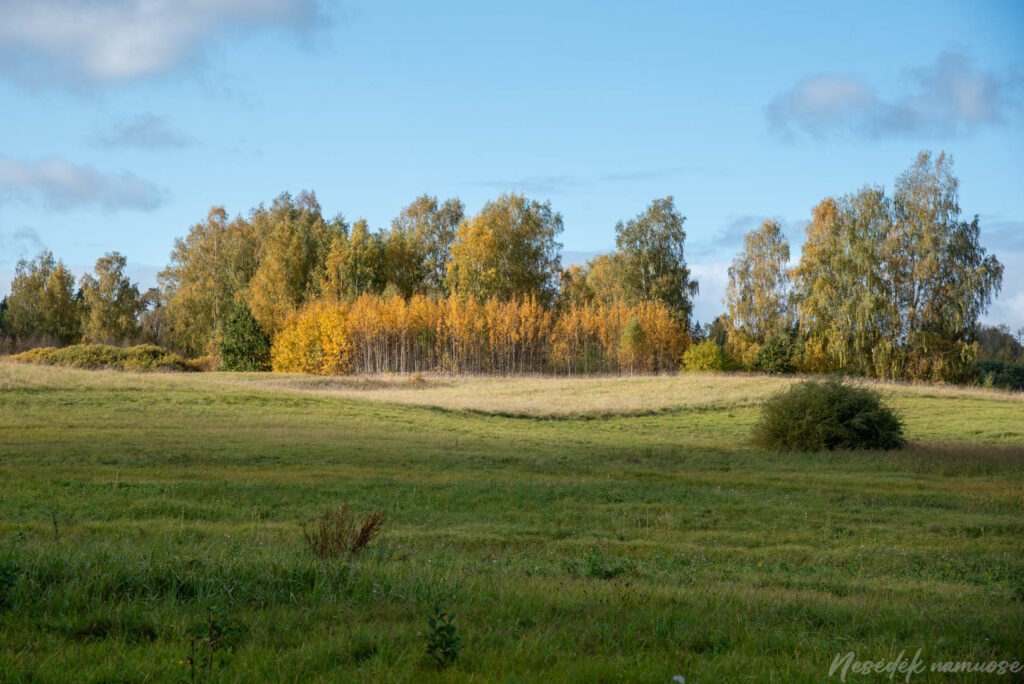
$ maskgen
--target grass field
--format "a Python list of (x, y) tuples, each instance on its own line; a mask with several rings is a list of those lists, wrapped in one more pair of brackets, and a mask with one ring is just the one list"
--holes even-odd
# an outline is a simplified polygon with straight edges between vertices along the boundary
[[(587, 379), (543, 378), (320, 378), (239, 374), (124, 374), (0, 364), (0, 681), (207, 681), (188, 666), (194, 638), (202, 656), (213, 624), (218, 641), (214, 681), (641, 681), (662, 682), (821, 681), (839, 652), (877, 660), (922, 647), (924, 660), (1024, 660), (1024, 403), (1021, 395), (930, 387), (879, 386), (905, 418), (912, 448), (896, 453), (779, 454), (758, 452), (747, 444), (760, 402), (788, 381), (754, 376), (702, 376)], [(326, 508), (345, 503), (360, 511), (387, 510), (383, 537), (352, 559), (320, 561), (307, 550), (301, 527)], [(439, 672), (424, 661), (424, 632), (433, 606), (453, 612), (464, 644), (456, 665)]]

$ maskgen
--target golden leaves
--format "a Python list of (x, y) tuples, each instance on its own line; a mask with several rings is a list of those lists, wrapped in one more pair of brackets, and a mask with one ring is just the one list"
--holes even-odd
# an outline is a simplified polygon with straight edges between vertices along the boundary
[[(351, 372), (378, 373), (432, 371), (514, 374), (554, 371), (576, 373), (655, 372), (674, 371), (690, 340), (664, 303), (647, 301), (631, 307), (623, 302), (573, 305), (559, 314), (542, 305), (536, 297), (482, 300), (452, 296), (440, 299), (419, 295), (406, 299), (398, 295), (388, 297), (365, 294), (349, 305), (326, 300), (316, 301), (291, 318), (275, 339), (272, 355), (274, 371), (337, 374)], [(623, 333), (632, 326), (630, 336)]]

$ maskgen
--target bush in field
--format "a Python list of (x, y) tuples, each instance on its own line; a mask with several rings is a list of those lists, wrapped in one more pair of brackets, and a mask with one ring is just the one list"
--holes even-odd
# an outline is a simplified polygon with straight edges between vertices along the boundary
[(690, 347), (683, 356), (683, 369), (690, 372), (705, 371), (723, 371), (729, 368), (728, 358), (722, 348), (713, 340), (709, 339)]
[(224, 323), (222, 339), (220, 345), (221, 369), (227, 371), (267, 371), (271, 369), (270, 356), (270, 339), (245, 305), (237, 305)]
[(91, 370), (154, 371), (188, 371), (194, 369), (179, 356), (156, 345), (141, 345), (125, 348), (99, 344), (84, 344), (60, 348), (44, 347), (33, 349), (11, 357), (13, 361)]
[(760, 423), (755, 427), (755, 443), (771, 449), (801, 451), (816, 451), (840, 449), (895, 449), (905, 446), (902, 421), (882, 400), (878, 392), (870, 388), (854, 386), (837, 380), (800, 382), (765, 403)]
[(787, 334), (776, 334), (769, 337), (757, 352), (753, 365), (753, 370), (765, 373), (780, 374), (791, 373), (796, 371), (792, 362), (793, 352), (793, 342)]

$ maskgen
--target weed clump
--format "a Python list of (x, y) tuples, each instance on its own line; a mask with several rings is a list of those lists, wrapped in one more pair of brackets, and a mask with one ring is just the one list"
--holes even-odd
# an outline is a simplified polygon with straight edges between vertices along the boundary
[(806, 381), (798, 383), (765, 403), (760, 421), (755, 430), (755, 443), (769, 449), (807, 452), (842, 449), (863, 449), (886, 450), (905, 447), (902, 419), (882, 400), (880, 393), (870, 388), (856, 386), (833, 379), (826, 381)]
[(304, 529), (304, 536), (311, 551), (320, 559), (327, 559), (357, 554), (380, 535), (385, 519), (384, 510), (373, 512), (360, 521), (346, 504), (335, 510), (328, 510), (317, 517), (312, 528)]
[(428, 630), (420, 636), (426, 640), (426, 655), (431, 664), (438, 669), (444, 669), (455, 663), (462, 645), (462, 639), (454, 622), (455, 616), (444, 611), (435, 605), (433, 613), (428, 619)]

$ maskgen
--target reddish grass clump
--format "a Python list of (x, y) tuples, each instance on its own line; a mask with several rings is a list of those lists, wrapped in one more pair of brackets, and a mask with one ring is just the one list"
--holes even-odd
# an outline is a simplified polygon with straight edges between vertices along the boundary
[(320, 559), (326, 559), (349, 555), (355, 555), (365, 548), (380, 535), (385, 519), (385, 514), (383, 510), (376, 511), (359, 520), (346, 504), (336, 509), (329, 509), (317, 517), (312, 528), (304, 528), (304, 536), (311, 551)]

